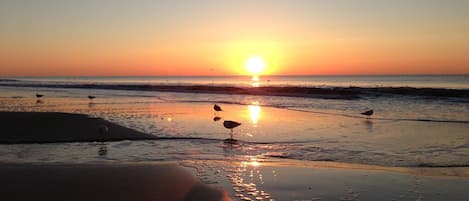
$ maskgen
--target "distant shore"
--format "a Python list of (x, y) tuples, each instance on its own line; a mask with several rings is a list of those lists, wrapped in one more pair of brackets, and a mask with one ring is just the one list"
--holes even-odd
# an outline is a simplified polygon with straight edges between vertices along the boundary
[[(28, 143), (44, 143), (67, 142), (81, 142), (104, 141), (133, 140), (140, 140), (157, 139), (157, 137), (124, 127), (99, 118), (93, 118), (86, 115), (77, 114), (46, 112), (0, 112), (0, 120), (2, 123), (2, 132), (0, 135), (0, 144)], [(106, 129), (106, 131), (100, 131), (100, 129)]]

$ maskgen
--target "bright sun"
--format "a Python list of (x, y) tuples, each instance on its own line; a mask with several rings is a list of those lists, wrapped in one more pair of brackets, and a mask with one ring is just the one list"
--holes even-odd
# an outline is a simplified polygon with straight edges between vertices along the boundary
[(255, 57), (251, 57), (247, 60), (246, 65), (247, 71), (252, 74), (256, 75), (260, 73), (264, 70), (265, 66), (265, 62), (264, 61), (261, 57), (257, 56), (253, 56)]

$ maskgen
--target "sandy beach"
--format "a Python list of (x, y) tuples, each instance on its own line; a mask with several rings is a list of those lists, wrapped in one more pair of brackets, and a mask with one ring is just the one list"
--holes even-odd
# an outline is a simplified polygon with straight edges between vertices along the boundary
[(301, 201), (469, 201), (469, 48), (469, 1), (425, 1), (263, 0), (250, 1), (202, 0), (166, 1), (159, 0), (81, 1), (47, 0), (9, 1), (0, 0), (0, 175), (0, 201)]
[(138, 164), (129, 164), (122, 163), (118, 164), (83, 164), (79, 165), (73, 164), (0, 164), (0, 177), (2, 178), (0, 182), (0, 199), (5, 200), (48, 200), (52, 201), (67, 200), (81, 201), (86, 200), (128, 200), (153, 201), (157, 200), (166, 201), (194, 201), (198, 200), (217, 201), (227, 201), (231, 200), (226, 192), (222, 190), (202, 184), (189, 172), (176, 164), (168, 163)]
[[(9, 161), (0, 163), (0, 199), (5, 200), (169, 200), (325, 200), (390, 200), (464, 200), (469, 195), (465, 188), (469, 183), (469, 167), (389, 167), (347, 163), (327, 162), (314, 162), (264, 157), (251, 157), (241, 162), (228, 154), (225, 159), (207, 160), (176, 160), (164, 162), (140, 162), (108, 161), (82, 162), (78, 159), (74, 162), (21, 162)], [(144, 140), (148, 142), (165, 144), (169, 141), (155, 139), (148, 140), (149, 135), (97, 118), (93, 118), (83, 115), (65, 113), (27, 112), (1, 112), (1, 117), (8, 122), (6, 131), (2, 137), (2, 143), (8, 143), (17, 147), (11, 142), (30, 143), (21, 146), (38, 146), (34, 143), (47, 143), (40, 146), (55, 147), (60, 146), (60, 142), (97, 141), (99, 146), (98, 157), (105, 157), (113, 152), (113, 144), (116, 139), (137, 140)], [(102, 124), (107, 125), (111, 131), (105, 141), (111, 140), (104, 145), (97, 129)], [(27, 128), (17, 129), (21, 125), (28, 125)], [(57, 138), (62, 133), (67, 133), (65, 137)], [(225, 147), (223, 149), (237, 149)]]
[[(92, 118), (86, 115), (62, 113), (44, 113), (22, 112), (0, 112), (0, 120), (2, 123), (2, 133), (0, 136), (0, 143), (4, 144), (13, 143), (41, 143), (74, 142), (110, 141), (127, 140), (133, 140), (156, 139), (155, 136), (150, 135), (127, 128), (121, 126), (98, 118)], [(106, 132), (100, 131), (101, 127), (106, 127)]]

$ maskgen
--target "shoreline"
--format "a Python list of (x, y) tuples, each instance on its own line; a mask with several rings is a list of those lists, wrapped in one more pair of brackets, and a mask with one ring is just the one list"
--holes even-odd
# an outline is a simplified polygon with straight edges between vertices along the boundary
[[(306, 161), (294, 159), (281, 159), (274, 161), (258, 161), (260, 166), (269, 167), (290, 167), (312, 169), (333, 169), (337, 170), (366, 171), (388, 174), (393, 173), (411, 176), (433, 177), (457, 179), (458, 178), (465, 179), (469, 179), (469, 167), (408, 167), (386, 166), (339, 162), (319, 161)], [(174, 164), (187, 168), (194, 168), (190, 165), (185, 165), (194, 162), (206, 161), (204, 160), (176, 160), (172, 161), (100, 161), (79, 163), (63, 162), (24, 162), (6, 161), (0, 162), (0, 169), (5, 167), (22, 166), (40, 167), (41, 166), (61, 167), (76, 166), (111, 166), (115, 167), (130, 166), (146, 166)], [(223, 167), (230, 166), (228, 164), (234, 161), (211, 160), (207, 163), (217, 166)], [(244, 163), (239, 160), (233, 163)]]
[[(52, 161), (0, 161), (0, 199), (15, 200), (138, 200), (190, 201), (195, 200), (219, 201), (242, 200), (324, 200), (390, 200), (395, 199), (407, 201), (414, 200), (424, 197), (433, 200), (464, 200), (469, 194), (463, 187), (469, 185), (469, 167), (394, 167), (326, 161), (308, 161), (267, 157), (258, 159), (254, 158), (235, 160), (228, 155), (219, 159), (194, 159), (174, 158), (170, 160), (154, 161), (133, 161), (117, 160), (113, 157), (108, 161), (105, 154), (101, 155), (101, 146), (97, 152), (88, 153), (97, 159), (89, 162), (79, 162), (72, 160), (68, 162)], [(86, 115), (69, 113), (39, 112), (0, 112), (0, 118), (12, 132), (3, 132), (0, 140), (10, 136), (11, 142), (36, 136), (35, 140), (43, 141), (57, 137), (65, 137), (69, 140), (93, 139), (97, 141), (113, 141), (122, 137), (134, 140), (142, 140), (149, 135), (97, 118), (92, 118)], [(110, 131), (105, 139), (101, 138), (98, 127), (104, 123), (108, 126)], [(104, 145), (104, 151), (108, 152), (106, 147), (110, 147), (109, 154), (114, 154), (112, 146)], [(11, 130), (20, 128), (20, 132)], [(23, 150), (29, 151), (26, 145)], [(74, 150), (63, 150), (69, 152)]]

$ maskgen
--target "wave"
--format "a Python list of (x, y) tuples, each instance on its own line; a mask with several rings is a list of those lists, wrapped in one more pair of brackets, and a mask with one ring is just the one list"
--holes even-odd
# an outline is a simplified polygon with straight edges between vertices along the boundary
[[(386, 118), (374, 117), (371, 119), (375, 120), (379, 120), (398, 121), (407, 121), (426, 122), (445, 123), (456, 123), (469, 124), (469, 121), (463, 120), (450, 120), (432, 119), (412, 118)], [(368, 117), (352, 115), (336, 113), (326, 112), (322, 112), (314, 111), (299, 109), (289, 108), (285, 108), (285, 109), (293, 111), (303, 112), (310, 113), (322, 114), (331, 115), (341, 116), (353, 118), (365, 119), (369, 119)]]
[(116, 90), (148, 91), (163, 92), (194, 93), (219, 94), (251, 95), (270, 96), (300, 97), (305, 98), (344, 99), (352, 100), (367, 97), (398, 96), (408, 96), (430, 98), (456, 98), (458, 101), (469, 102), (469, 89), (426, 88), (406, 87), (315, 87), (287, 86), (270, 86), (250, 87), (211, 85), (181, 85), (159, 84), (78, 84), (56, 83), (30, 82), (8, 82), (0, 83), (0, 86), (11, 87), (53, 88), (76, 89), (93, 89)]
[[(251, 153), (258, 153), (265, 157), (306, 161), (335, 162), (359, 164), (375, 165), (393, 167), (416, 167), (439, 168), (469, 167), (468, 160), (421, 161), (415, 160), (415, 155), (411, 154), (410, 155), (404, 154), (397, 155), (384, 152), (380, 152), (369, 150), (351, 150), (343, 148), (328, 148), (314, 145), (317, 143), (328, 143), (320, 139), (300, 141), (279, 141), (269, 142), (247, 141), (239, 140), (234, 144), (225, 144), (225, 139), (198, 137), (160, 137), (154, 140), (181, 141), (187, 141), (193, 143), (223, 143), (223, 147), (230, 148), (242, 155), (247, 152)], [(432, 155), (432, 151), (422, 152), (419, 156)]]

